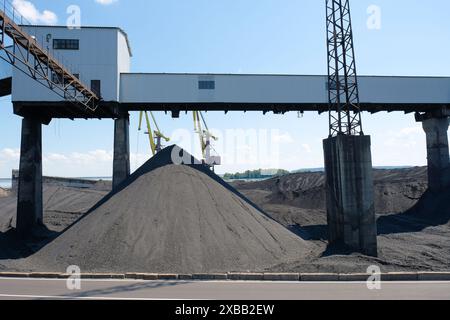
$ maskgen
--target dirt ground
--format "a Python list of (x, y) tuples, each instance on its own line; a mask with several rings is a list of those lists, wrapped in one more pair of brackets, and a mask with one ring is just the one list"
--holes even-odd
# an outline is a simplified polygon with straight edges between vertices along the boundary
[[(448, 202), (450, 192), (435, 194), (427, 193), (426, 168), (412, 168), (395, 170), (375, 170), (375, 194), (378, 229), (379, 257), (373, 258), (350, 252), (343, 248), (327, 246), (324, 178), (322, 173), (302, 173), (256, 182), (235, 181), (231, 184), (261, 209), (300, 238), (306, 244), (308, 253), (302, 256), (294, 255), (290, 258), (278, 257), (269, 271), (298, 272), (365, 272), (368, 266), (375, 264), (380, 266), (383, 271), (450, 271), (450, 206)], [(111, 185), (102, 181), (97, 188), (87, 189), (79, 189), (47, 184), (44, 189), (45, 223), (54, 236), (59, 236), (63, 230), (71, 225), (107, 194)], [(40, 267), (29, 263), (37, 251), (50, 245), (45, 241), (36, 246), (18, 240), (13, 230), (16, 201), (14, 193), (2, 191), (0, 195), (0, 270), (49, 271), (36, 269)], [(144, 270), (150, 272), (156, 270)]]

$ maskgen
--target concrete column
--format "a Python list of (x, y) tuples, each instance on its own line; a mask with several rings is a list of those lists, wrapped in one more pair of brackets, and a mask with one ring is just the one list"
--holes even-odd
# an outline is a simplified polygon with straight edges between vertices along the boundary
[(342, 243), (351, 248), (366, 255), (377, 256), (377, 230), (375, 214), (372, 164), (371, 155), (371, 141), (370, 136), (338, 136), (324, 140), (325, 165), (327, 184), (327, 212), (330, 244), (337, 243)]
[(16, 227), (17, 231), (23, 237), (31, 236), (33, 230), (36, 226), (43, 225), (43, 211), (42, 188), (42, 126), (41, 121), (31, 118), (24, 118), (22, 122), (21, 152), (20, 155), (20, 169), (18, 187), (17, 221)]
[(426, 134), (427, 146), (428, 171), (429, 189), (433, 192), (437, 192), (450, 187), (450, 163), (449, 156), (448, 135), (447, 135), (449, 124), (449, 118), (445, 117), (441, 118), (431, 118), (423, 120), (422, 123), (424, 130)]
[(115, 120), (114, 139), (114, 149), (113, 172), (113, 188), (115, 189), (122, 183), (130, 176), (130, 157), (129, 134), (129, 114)]

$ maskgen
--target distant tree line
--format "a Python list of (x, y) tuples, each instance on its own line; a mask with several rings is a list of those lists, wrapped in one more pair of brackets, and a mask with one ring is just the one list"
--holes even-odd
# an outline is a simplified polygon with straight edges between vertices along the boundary
[(257, 179), (261, 179), (272, 178), (273, 177), (285, 175), (290, 173), (289, 171), (281, 169), (268, 170), (264, 170), (261, 169), (257, 170), (248, 170), (242, 173), (234, 173), (236, 174), (227, 173), (224, 175), (224, 179), (231, 180), (240, 180)]

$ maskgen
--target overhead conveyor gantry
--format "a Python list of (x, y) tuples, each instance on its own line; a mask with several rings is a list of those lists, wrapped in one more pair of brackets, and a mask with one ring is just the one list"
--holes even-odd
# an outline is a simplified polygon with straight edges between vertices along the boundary
[[(196, 110), (215, 111), (256, 111), (282, 113), (293, 111), (312, 111), (321, 113), (329, 111), (329, 103), (327, 85), (328, 79), (326, 75), (287, 75), (265, 74), (218, 74), (146, 73), (122, 73), (120, 77), (120, 106), (130, 111), (146, 110), (151, 111), (192, 111)], [(398, 111), (408, 113), (438, 111), (448, 110), (450, 106), (450, 77), (364, 76), (358, 76), (359, 88), (360, 110), (372, 113), (384, 111), (389, 112)], [(210, 85), (202, 87), (206, 82)]]

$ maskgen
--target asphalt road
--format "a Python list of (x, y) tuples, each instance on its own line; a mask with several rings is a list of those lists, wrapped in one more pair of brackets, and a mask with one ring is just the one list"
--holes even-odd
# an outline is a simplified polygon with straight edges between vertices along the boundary
[(406, 299), (411, 300), (420, 299), (443, 300), (450, 300), (450, 282), (387, 282), (381, 284), (381, 290), (369, 290), (365, 283), (352, 283), (348, 282), (334, 283), (272, 282), (227, 282), (151, 281), (104, 280), (81, 280), (81, 290), (68, 290), (66, 284), (66, 280), (14, 279), (0, 279), (0, 299), (108, 299), (117, 299), (121, 300), (132, 299), (158, 300), (163, 299), (172, 299), (179, 300), (184, 299), (245, 300), (318, 300), (355, 300), (375, 300), (379, 299), (388, 300)]

